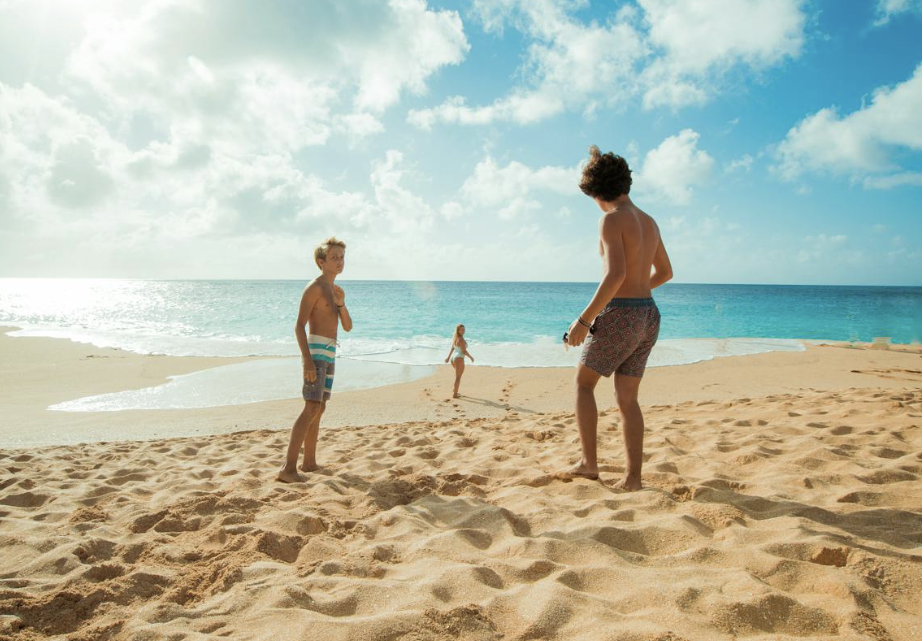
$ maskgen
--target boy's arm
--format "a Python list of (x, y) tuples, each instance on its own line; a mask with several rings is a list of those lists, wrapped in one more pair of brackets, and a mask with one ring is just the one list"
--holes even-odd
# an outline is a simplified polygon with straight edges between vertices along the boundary
[(335, 285), (332, 287), (334, 302), (337, 307), (338, 315), (341, 325), (346, 332), (350, 332), (353, 325), (352, 319), (345, 305), (345, 293), (343, 289)]
[(349, 332), (352, 330), (353, 324), (352, 319), (345, 305), (339, 308), (339, 315), (340, 321), (344, 331)]
[(653, 272), (651, 276), (650, 288), (654, 289), (671, 279), (673, 275), (670, 260), (663, 243), (663, 239), (659, 237), (658, 247), (652, 265)]
[(309, 320), (310, 315), (318, 301), (320, 292), (319, 288), (313, 285), (308, 286), (304, 291), (301, 299), (297, 321), (295, 327), (295, 333), (302, 357), (303, 375), (303, 379), (308, 382), (315, 382), (317, 374), (311, 358), (307, 335), (305, 328)]
[(580, 316), (588, 323), (592, 323), (594, 319), (605, 307), (619, 289), (625, 279), (626, 271), (626, 260), (621, 227), (617, 218), (613, 216), (604, 216), (601, 226), (601, 241), (603, 250), (605, 267), (604, 276), (600, 283), (594, 296)]
[(580, 345), (584, 341), (595, 318), (605, 307), (619, 289), (625, 279), (626, 271), (626, 261), (621, 226), (618, 219), (613, 216), (605, 215), (601, 222), (601, 230), (600, 235), (605, 267), (604, 276), (599, 285), (594, 296), (581, 314), (572, 324), (567, 333), (567, 341), (569, 345), (574, 346)]

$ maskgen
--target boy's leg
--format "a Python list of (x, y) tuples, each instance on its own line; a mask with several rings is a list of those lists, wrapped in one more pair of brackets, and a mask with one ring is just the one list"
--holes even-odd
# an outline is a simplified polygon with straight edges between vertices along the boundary
[(316, 449), (319, 433), (319, 425), (324, 412), (326, 408), (326, 401), (322, 401), (319, 410), (311, 422), (305, 435), (304, 444), (304, 456), (303, 463), (300, 469), (305, 472), (312, 472), (319, 469), (316, 460)]
[(642, 377), (624, 375), (616, 373), (615, 381), (616, 400), (622, 416), (627, 465), (625, 479), (618, 485), (623, 489), (634, 491), (642, 488), (641, 477), (643, 449), (644, 425), (644, 420), (638, 401), (638, 394)]
[(601, 375), (583, 364), (579, 364), (576, 376), (576, 415), (581, 443), (582, 457), (578, 465), (564, 474), (568, 476), (579, 476), (594, 479), (598, 478), (597, 455), (597, 408), (594, 395), (594, 389)]
[(316, 401), (306, 401), (305, 406), (293, 425), (287, 452), (285, 465), (278, 474), (277, 479), (284, 482), (296, 482), (304, 480), (297, 472), (296, 468), (299, 453), (309, 427), (321, 408), (321, 403)]

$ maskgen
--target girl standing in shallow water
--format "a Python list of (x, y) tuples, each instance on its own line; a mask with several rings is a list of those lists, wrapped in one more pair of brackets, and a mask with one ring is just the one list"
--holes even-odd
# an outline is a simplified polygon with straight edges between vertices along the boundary
[(450, 352), (444, 361), (447, 363), (451, 362), (455, 370), (455, 379), (452, 398), (460, 398), (458, 392), (461, 378), (465, 368), (464, 356), (468, 356), (474, 363), (474, 358), (467, 350), (467, 343), (463, 337), (465, 330), (464, 325), (460, 324), (456, 326), (453, 337)]

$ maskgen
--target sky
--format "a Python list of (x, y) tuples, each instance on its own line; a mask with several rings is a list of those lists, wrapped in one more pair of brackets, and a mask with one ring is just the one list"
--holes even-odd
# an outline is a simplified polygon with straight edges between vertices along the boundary
[(922, 21), (920, 0), (650, 0), (592, 2), (576, 0), (267, 0), (259, 3), (242, 0), (0, 0), (0, 277), (314, 279), (313, 247), (332, 234), (347, 242), (345, 279), (595, 281), (602, 274), (597, 248), (599, 208), (576, 187), (591, 144), (626, 157), (633, 171), (632, 200), (658, 221), (677, 283), (920, 285), (922, 269)]

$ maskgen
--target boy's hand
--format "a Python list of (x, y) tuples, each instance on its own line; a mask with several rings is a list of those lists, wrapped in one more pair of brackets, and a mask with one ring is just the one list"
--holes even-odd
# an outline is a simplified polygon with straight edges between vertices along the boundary
[(339, 306), (343, 306), (345, 303), (345, 294), (344, 290), (340, 287), (336, 285), (332, 285), (332, 295), (335, 305)]
[(568, 344), (573, 347), (581, 345), (584, 341), (588, 333), (588, 328), (582, 324), (576, 319), (569, 328), (568, 333)]
[(317, 379), (317, 373), (313, 361), (308, 364), (303, 363), (303, 380), (308, 383), (314, 383)]

